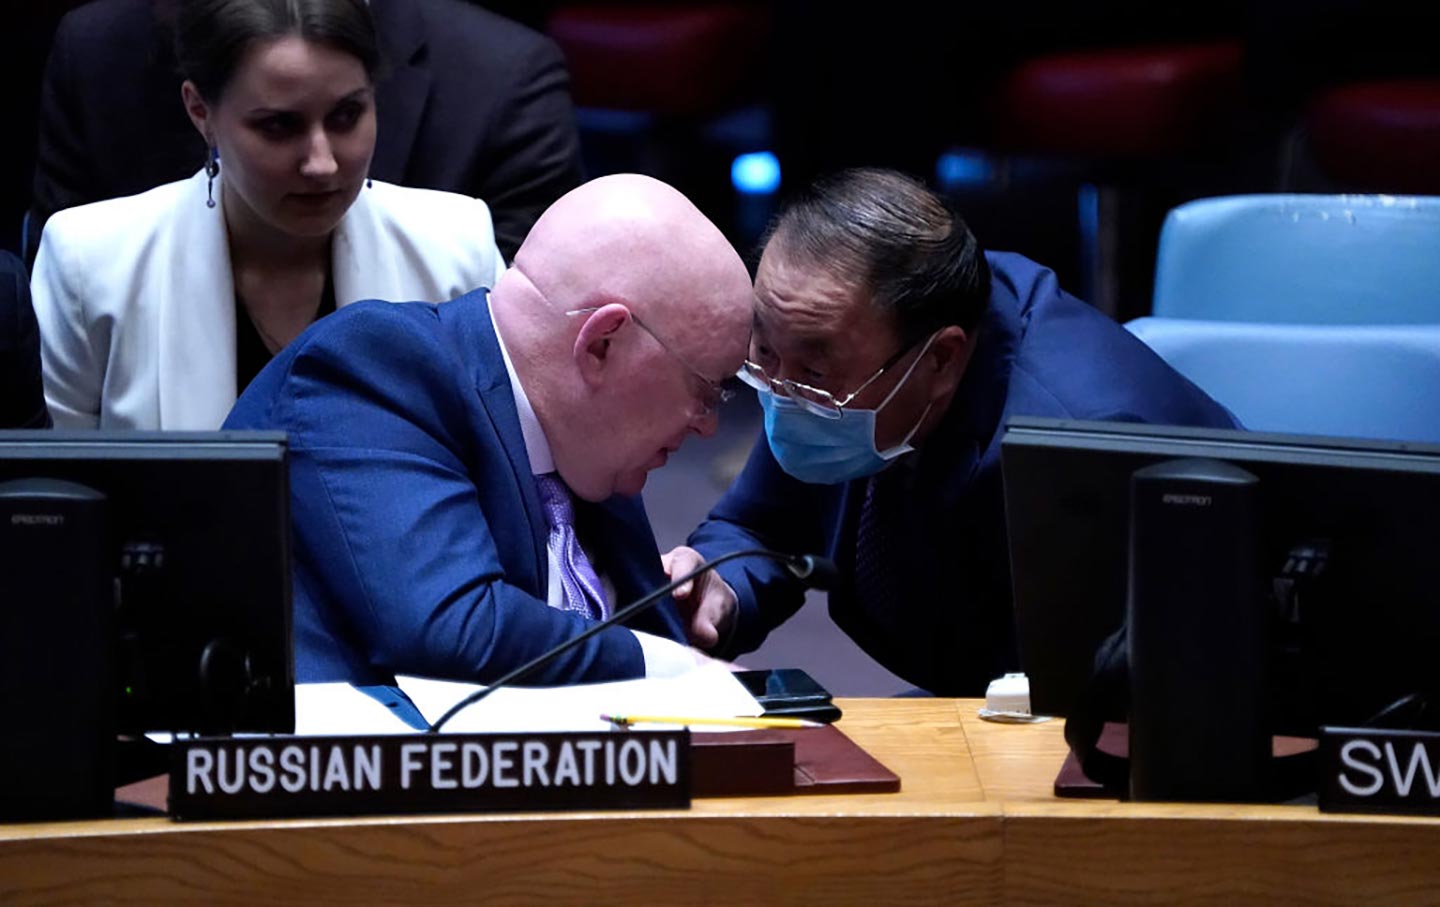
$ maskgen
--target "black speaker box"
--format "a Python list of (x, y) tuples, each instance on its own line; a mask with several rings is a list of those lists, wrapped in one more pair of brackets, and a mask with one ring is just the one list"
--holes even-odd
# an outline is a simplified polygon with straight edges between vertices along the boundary
[(1228, 463), (1206, 460), (1175, 460), (1137, 470), (1132, 477), (1129, 567), (1127, 604), (1130, 693), (1130, 792), (1133, 800), (1237, 802), (1262, 799), (1270, 748), (1265, 686), (1266, 619), (1258, 555), (1259, 483), (1253, 475)]
[(43, 479), (27, 479), (0, 483), (0, 710), (7, 727), (0, 739), (0, 820), (64, 819), (113, 814), (115, 717), (112, 657), (113, 573), (106, 537), (106, 499), (101, 493), (75, 483)]

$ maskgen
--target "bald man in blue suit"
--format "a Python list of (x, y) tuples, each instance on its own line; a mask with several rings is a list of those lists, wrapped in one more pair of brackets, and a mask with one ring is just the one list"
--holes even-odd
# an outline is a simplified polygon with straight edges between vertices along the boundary
[[(614, 176), (592, 181), (561, 198), (541, 217), (497, 286), (443, 304), (358, 302), (316, 323), (270, 363), (237, 402), (226, 428), (283, 429), (289, 433), (295, 557), (296, 679), (386, 685), (399, 673), (487, 683), (581, 631), (666, 580), (639, 495), (647, 477), (690, 435), (714, 432), (720, 380), (739, 369), (749, 332), (750, 285), (744, 264), (719, 231), (673, 188), (641, 176)], [(696, 665), (671, 601), (589, 639), (529, 679), (547, 685), (677, 673)], [(557, 482), (574, 513), (574, 529), (601, 589), (577, 588), (559, 560), (552, 504)]]

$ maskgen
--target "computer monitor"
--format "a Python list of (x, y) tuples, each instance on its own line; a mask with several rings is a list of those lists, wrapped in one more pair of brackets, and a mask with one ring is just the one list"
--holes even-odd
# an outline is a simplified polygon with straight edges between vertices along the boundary
[(1277, 697), (1277, 730), (1308, 727), (1317, 722), (1358, 725), (1405, 696), (1440, 691), (1440, 446), (1116, 423), (1014, 418), (1001, 444), (1017, 635), (1021, 665), (1030, 677), (1033, 709), (1042, 714), (1070, 715), (1090, 679), (1098, 646), (1121, 625), (1126, 609), (1130, 481), (1136, 469), (1165, 461), (1199, 458), (1232, 464), (1258, 477), (1260, 598), (1268, 603), (1277, 628), (1271, 669)]
[[(6, 665), (4, 696), (31, 706), (101, 659), (106, 683), (113, 683), (114, 725), (121, 734), (166, 731), (210, 733), (293, 731), (294, 718), (288, 465), (285, 434), (277, 432), (215, 432), (197, 433), (0, 431), (0, 487), (7, 488), (5, 526), (11, 551), (0, 553), (0, 623), (11, 635), (6, 657), (33, 661), (30, 667)], [(58, 594), (78, 584), (83, 598), (99, 587), (105, 613), (92, 634), (89, 613), (41, 617), (38, 613), (70, 606)], [(73, 528), (58, 552), (44, 534), (65, 529), (64, 506), (86, 507), (99, 501), (96, 524)], [(86, 657), (70, 654), (84, 634), (105, 638)]]

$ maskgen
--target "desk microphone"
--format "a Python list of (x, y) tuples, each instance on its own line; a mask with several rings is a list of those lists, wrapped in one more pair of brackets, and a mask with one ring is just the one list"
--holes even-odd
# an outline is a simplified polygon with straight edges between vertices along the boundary
[(647, 609), (678, 587), (728, 561), (744, 557), (764, 557), (781, 562), (790, 573), (810, 587), (825, 590), (833, 588), (838, 576), (836, 565), (829, 559), (814, 555), (792, 555), (766, 549), (748, 549), (722, 555), (702, 564), (695, 569), (618, 610), (609, 617), (504, 675), (492, 684), (468, 696), (452, 707), (428, 728), (429, 733), (436, 733), (455, 715), (497, 690), (529, 675), (588, 638)]

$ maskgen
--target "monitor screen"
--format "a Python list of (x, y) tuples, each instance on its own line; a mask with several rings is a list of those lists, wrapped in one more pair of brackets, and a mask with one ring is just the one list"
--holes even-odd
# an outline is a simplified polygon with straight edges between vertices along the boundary
[[(22, 493), (40, 483), (69, 483), (97, 493), (103, 504), (103, 540), (82, 548), (98, 555), (32, 553), (32, 563), (7, 563), (0, 579), (0, 599), (10, 611), (5, 626), (22, 633), (27, 623), (16, 607), (53, 607), (44, 597), (47, 584), (59, 589), (71, 571), (92, 571), (103, 583), (111, 657), (107, 671), (114, 686), (116, 722), (119, 732), (290, 732), (294, 724), (293, 665), (291, 627), (288, 460), (283, 432), (221, 432), (193, 433), (0, 431), (0, 485)], [(51, 660), (66, 660), (65, 634), (52, 631), (33, 643)], [(20, 689), (6, 695), (39, 696), (43, 691)], [(27, 528), (14, 516), (11, 534)]]
[(1440, 446), (1115, 423), (1016, 418), (1009, 422), (1001, 452), (1020, 666), (1030, 675), (1033, 708), (1037, 713), (1069, 715), (1091, 674), (1098, 645), (1121, 625), (1126, 609), (1130, 480), (1136, 469), (1163, 461), (1193, 458), (1216, 459), (1244, 469), (1259, 479), (1260, 594), (1272, 615), (1272, 693), (1280, 697), (1277, 725), (1297, 728), (1318, 722), (1358, 724), (1409, 694), (1430, 695), (1440, 680)]

